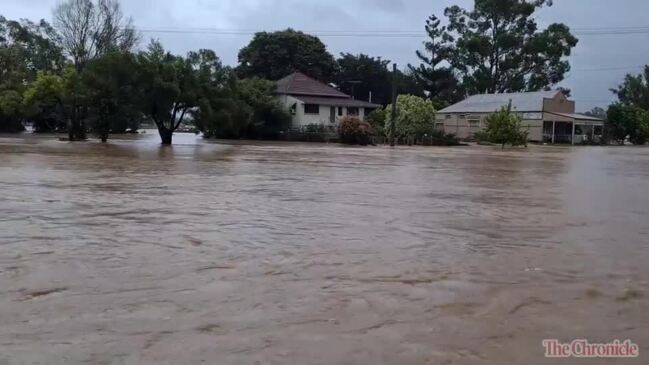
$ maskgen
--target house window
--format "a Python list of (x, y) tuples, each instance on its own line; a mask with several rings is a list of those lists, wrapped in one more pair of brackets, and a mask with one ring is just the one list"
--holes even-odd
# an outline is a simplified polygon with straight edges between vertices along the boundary
[(339, 107), (337, 108), (338, 110), (337, 112), (338, 116), (343, 116), (343, 107)]
[(445, 119), (451, 119), (451, 115), (450, 114), (446, 114), (445, 117)]
[(435, 124), (435, 128), (438, 130), (443, 130), (444, 128), (444, 123), (442, 122), (436, 122)]
[(474, 130), (479, 129), (480, 125), (480, 121), (475, 119), (470, 119), (472, 120), (468, 120), (468, 122), (470, 129)]
[(353, 116), (358, 116), (359, 114), (359, 109), (356, 107), (348, 107), (347, 110), (347, 114)]
[(461, 114), (457, 117), (460, 119), (465, 119), (466, 116), (463, 114)]
[(318, 115), (319, 113), (319, 109), (320, 109), (318, 104), (305, 104), (304, 107), (304, 113), (307, 114), (311, 114)]

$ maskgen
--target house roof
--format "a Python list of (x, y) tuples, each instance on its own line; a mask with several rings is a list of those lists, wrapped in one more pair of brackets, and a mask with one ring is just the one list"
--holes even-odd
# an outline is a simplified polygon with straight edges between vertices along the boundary
[(295, 98), (307, 104), (314, 104), (347, 107), (370, 108), (377, 108), (382, 105), (375, 104), (360, 100), (356, 100), (349, 98), (325, 97), (302, 95), (296, 95)]
[(279, 94), (300, 95), (304, 95), (328, 97), (350, 98), (350, 96), (323, 83), (309, 77), (300, 72), (296, 72), (276, 82), (276, 92)]
[(576, 113), (565, 113), (551, 112), (549, 113), (578, 120), (592, 121), (596, 121), (603, 122), (603, 119), (602, 119), (595, 117), (585, 115)]
[(503, 106), (507, 106), (511, 99), (513, 109), (520, 112), (539, 112), (543, 111), (543, 100), (547, 98), (553, 98), (561, 91), (554, 90), (552, 91), (526, 92), (520, 93), (484, 94), (470, 96), (470, 97), (460, 102), (443, 109), (438, 113), (472, 113), (487, 113), (497, 111)]

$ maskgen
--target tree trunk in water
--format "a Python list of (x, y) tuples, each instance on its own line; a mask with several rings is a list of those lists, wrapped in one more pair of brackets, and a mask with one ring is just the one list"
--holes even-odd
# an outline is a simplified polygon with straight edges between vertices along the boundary
[(159, 127), (159, 133), (161, 138), (162, 144), (163, 145), (171, 145), (172, 141), (173, 131), (170, 130), (164, 127)]

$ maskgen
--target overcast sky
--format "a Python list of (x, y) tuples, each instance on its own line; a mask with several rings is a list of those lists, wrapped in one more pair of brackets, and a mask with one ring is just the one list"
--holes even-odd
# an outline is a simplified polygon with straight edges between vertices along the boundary
[[(426, 18), (433, 13), (442, 16), (444, 7), (455, 4), (472, 8), (473, 1), (465, 0), (121, 0), (125, 13), (133, 17), (137, 27), (148, 29), (191, 28), (208, 28), (254, 30), (276, 30), (290, 27), (306, 31), (333, 31), (388, 30), (422, 31)], [(649, 27), (649, 0), (554, 0), (554, 6), (542, 9), (537, 15), (539, 25), (544, 26), (553, 22), (564, 22), (572, 28), (580, 40), (570, 59), (573, 70), (561, 85), (571, 89), (579, 111), (584, 111), (596, 106), (606, 106), (613, 98), (608, 89), (617, 85), (628, 72), (639, 73), (641, 65), (649, 64), (649, 34), (583, 35), (584, 28), (622, 27)], [(340, 52), (363, 53), (392, 60), (401, 66), (416, 62), (415, 50), (421, 47), (422, 38), (329, 37), (323, 36), (322, 40), (336, 57)], [(249, 42), (252, 36), (248, 34), (227, 35), (218, 34), (162, 33), (144, 32), (144, 44), (152, 37), (160, 39), (167, 48), (175, 53), (184, 53), (192, 49), (209, 48), (214, 49), (226, 64), (235, 65), (239, 49)], [(58, 0), (1, 0), (0, 13), (8, 18), (51, 19), (52, 9)], [(593, 71), (601, 68), (618, 68), (613, 70)]]

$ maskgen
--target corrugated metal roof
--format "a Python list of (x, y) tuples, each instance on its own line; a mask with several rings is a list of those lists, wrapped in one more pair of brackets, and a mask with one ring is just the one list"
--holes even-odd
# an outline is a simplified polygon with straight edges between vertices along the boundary
[(364, 101), (360, 100), (356, 100), (349, 98), (320, 97), (312, 96), (297, 96), (296, 94), (295, 98), (307, 104), (313, 104), (326, 105), (348, 107), (371, 108), (377, 108), (381, 105), (374, 104)]
[(321, 96), (330, 97), (350, 98), (350, 96), (323, 83), (309, 77), (300, 72), (296, 72), (276, 82), (276, 91), (278, 94), (301, 95)]
[(543, 100), (546, 98), (553, 98), (561, 91), (554, 90), (552, 91), (547, 91), (516, 93), (486, 94), (474, 95), (460, 102), (443, 109), (437, 113), (488, 113), (500, 110), (500, 107), (507, 106), (510, 100), (512, 101), (512, 108), (517, 111), (522, 112), (539, 112), (543, 111)]

